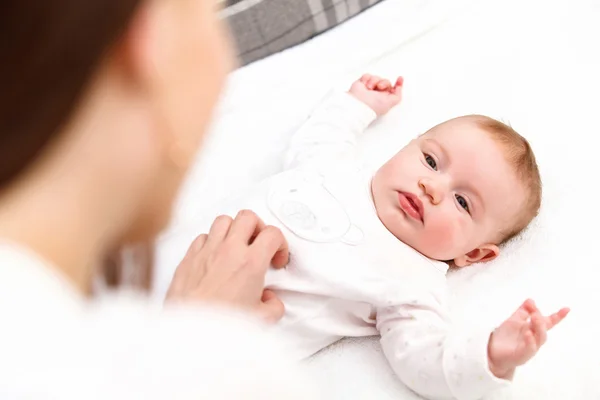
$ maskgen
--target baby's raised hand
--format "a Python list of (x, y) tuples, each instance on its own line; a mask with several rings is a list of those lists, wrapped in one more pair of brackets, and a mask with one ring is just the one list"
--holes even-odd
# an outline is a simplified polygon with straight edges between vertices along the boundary
[(394, 86), (389, 80), (376, 76), (365, 74), (360, 79), (353, 83), (348, 92), (356, 98), (368, 106), (379, 116), (386, 114), (391, 108), (398, 104), (401, 100), (403, 81), (403, 77), (398, 77)]
[(511, 317), (504, 322), (492, 333), (488, 345), (488, 360), (491, 373), (500, 378), (510, 378), (517, 366), (523, 365), (536, 354), (547, 338), (547, 331), (551, 329), (564, 319), (570, 310), (566, 307), (549, 316), (543, 316), (532, 299), (527, 299)]

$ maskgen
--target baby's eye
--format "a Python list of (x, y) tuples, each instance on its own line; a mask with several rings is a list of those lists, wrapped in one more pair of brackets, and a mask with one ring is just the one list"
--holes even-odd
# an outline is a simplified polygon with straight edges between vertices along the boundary
[(467, 202), (462, 196), (458, 195), (455, 196), (460, 206), (466, 210), (467, 211), (469, 211), (468, 203)]
[(437, 171), (437, 166), (436, 162), (430, 155), (426, 154), (425, 155), (425, 159), (428, 165), (433, 169)]

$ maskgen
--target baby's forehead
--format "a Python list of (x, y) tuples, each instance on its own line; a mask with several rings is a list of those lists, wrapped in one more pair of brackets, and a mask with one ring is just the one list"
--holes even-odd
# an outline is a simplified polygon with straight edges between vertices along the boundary
[(495, 157), (487, 159), (488, 163), (493, 160), (499, 164), (511, 164), (506, 146), (499, 140), (483, 125), (474, 117), (469, 116), (467, 117), (461, 117), (444, 122), (434, 127), (421, 136), (421, 139), (425, 141), (432, 141), (442, 146), (447, 153), (454, 154), (461, 157), (474, 157), (473, 162), (481, 156), (492, 153), (496, 155), (502, 155), (502, 157)]
[(487, 135), (489, 138), (489, 132), (481, 125), (481, 119), (476, 116), (462, 116), (445, 121), (433, 127), (422, 136), (428, 137), (443, 137), (451, 135), (453, 139), (464, 138), (471, 136)]

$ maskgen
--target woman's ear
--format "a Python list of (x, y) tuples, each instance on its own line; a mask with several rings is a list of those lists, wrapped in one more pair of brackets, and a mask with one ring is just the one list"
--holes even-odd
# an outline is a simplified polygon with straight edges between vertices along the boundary
[(157, 17), (154, 2), (147, 2), (139, 7), (120, 40), (116, 48), (117, 56), (116, 58), (126, 72), (129, 78), (133, 79), (138, 85), (140, 80), (145, 81), (152, 76), (160, 62), (157, 58), (156, 51), (158, 47), (155, 42), (156, 38), (160, 33), (156, 26)]
[(497, 245), (491, 244), (485, 244), (471, 251), (466, 254), (461, 256), (454, 259), (454, 265), (459, 268), (471, 265), (472, 264), (480, 262), (485, 262), (490, 261), (494, 259), (499, 255), (500, 251)]
[(116, 47), (116, 55), (115, 59), (119, 61), (136, 84), (141, 86), (152, 85), (156, 78), (161, 76), (167, 71), (172, 63), (171, 57), (177, 33), (176, 20), (173, 16), (173, 7), (168, 7), (171, 2), (149, 1), (141, 4), (136, 11)]

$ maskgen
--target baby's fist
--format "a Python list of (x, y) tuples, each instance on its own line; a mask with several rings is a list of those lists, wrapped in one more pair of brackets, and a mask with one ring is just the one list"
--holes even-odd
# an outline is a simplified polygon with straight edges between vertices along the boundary
[(352, 84), (349, 93), (368, 106), (379, 116), (386, 114), (390, 109), (400, 103), (402, 94), (403, 78), (399, 76), (393, 86), (389, 80), (376, 76), (365, 74), (358, 80)]

